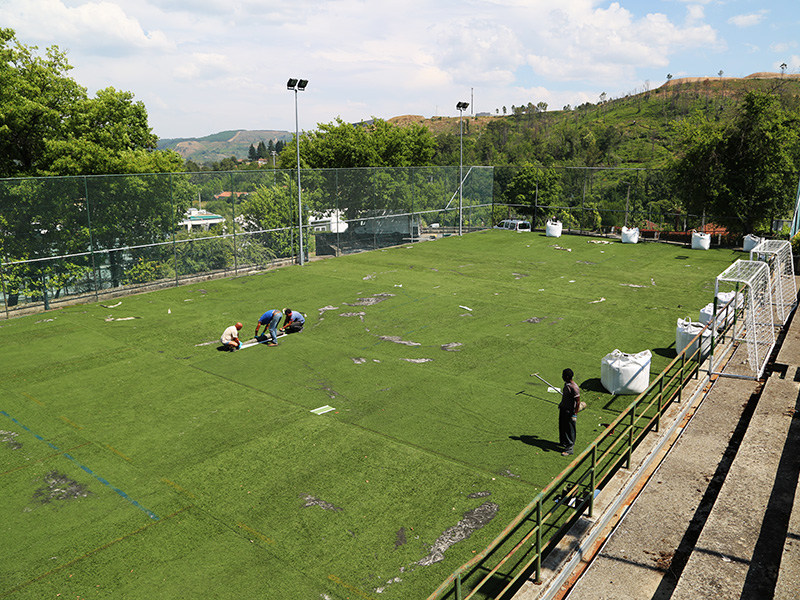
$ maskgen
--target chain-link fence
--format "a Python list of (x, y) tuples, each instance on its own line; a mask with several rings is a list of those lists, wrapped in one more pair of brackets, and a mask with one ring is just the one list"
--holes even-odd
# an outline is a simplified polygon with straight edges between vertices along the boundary
[(92, 298), (134, 290), (173, 285), (203, 277), (232, 274), (297, 261), (302, 247), (304, 259), (364, 251), (419, 240), (427, 227), (445, 233), (461, 226), (467, 231), (490, 227), (493, 187), (492, 168), (471, 168), (460, 191), (458, 167), (423, 168), (301, 170), (302, 193), (298, 194), (297, 170), (273, 170), (15, 179), (0, 180), (0, 280), (4, 315), (26, 308), (48, 307), (74, 298)]
[(548, 219), (559, 219), (565, 230), (609, 235), (624, 226), (640, 228), (642, 238), (690, 242), (692, 228), (712, 233), (714, 243), (736, 243), (728, 231), (737, 229), (731, 219), (681, 213), (664, 170), (601, 168), (465, 167), (463, 187), (459, 187), (459, 167), (431, 167), (300, 170), (301, 194), (296, 170), (263, 169), (242, 171), (14, 179), (0, 180), (0, 308), (6, 315), (27, 308), (43, 308), (75, 298), (92, 298), (175, 284), (203, 277), (236, 274), (291, 262), (313, 258), (358, 252), (491, 227), (502, 219), (516, 217), (531, 220), (534, 229), (544, 229)]

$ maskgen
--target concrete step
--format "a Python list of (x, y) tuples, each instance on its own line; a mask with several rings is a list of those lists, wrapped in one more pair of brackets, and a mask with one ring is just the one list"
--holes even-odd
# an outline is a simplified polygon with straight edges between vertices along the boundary
[[(738, 452), (701, 534), (672, 596), (672, 600), (694, 600), (698, 598), (773, 598), (795, 498), (800, 460), (797, 443), (800, 424), (794, 417), (797, 408), (800, 383), (774, 374), (767, 381)], [(789, 598), (798, 598), (800, 589), (796, 589)], [(787, 557), (793, 560), (797, 556), (791, 552)]]

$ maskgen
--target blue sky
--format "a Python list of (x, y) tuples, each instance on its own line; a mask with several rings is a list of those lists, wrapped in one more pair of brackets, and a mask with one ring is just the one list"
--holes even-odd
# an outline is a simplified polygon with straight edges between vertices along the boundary
[(362, 0), (267, 2), (261, 0), (0, 0), (0, 26), (13, 28), (22, 43), (43, 48), (54, 44), (68, 52), (73, 77), (92, 94), (106, 87), (130, 91), (147, 106), (151, 129), (162, 138), (198, 137), (230, 129), (295, 129), (294, 96), (285, 87), (289, 76), (309, 79), (308, 89), (298, 94), (300, 129), (311, 129), (340, 117), (349, 122), (402, 115), (457, 116), (456, 102), (472, 102), (468, 112), (503, 112), (501, 108), (543, 102), (551, 109), (597, 101), (602, 93), (612, 98), (661, 86), (668, 77), (740, 77), (762, 71), (800, 73), (800, 48), (796, 40), (800, 17), (795, 0), (619, 0), (615, 2), (588, 0), (397, 0), (391, 3)]

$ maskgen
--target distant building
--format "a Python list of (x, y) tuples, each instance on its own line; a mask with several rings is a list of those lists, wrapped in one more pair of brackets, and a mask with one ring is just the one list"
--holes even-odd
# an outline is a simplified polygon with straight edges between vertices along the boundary
[(309, 224), (313, 229), (314, 232), (320, 232), (341, 233), (347, 230), (349, 224), (343, 218), (342, 212), (337, 209), (331, 209), (331, 210), (313, 213), (309, 217)]
[(189, 208), (187, 212), (184, 220), (178, 224), (182, 227), (186, 227), (187, 232), (198, 231), (207, 231), (213, 225), (224, 223), (225, 219), (221, 216), (207, 211), (203, 209)]
[[(226, 191), (221, 192), (221, 193), (214, 195), (214, 199), (219, 200), (229, 200), (233, 196), (234, 192)], [(243, 196), (247, 196), (249, 192), (235, 192), (236, 198), (238, 200)]]

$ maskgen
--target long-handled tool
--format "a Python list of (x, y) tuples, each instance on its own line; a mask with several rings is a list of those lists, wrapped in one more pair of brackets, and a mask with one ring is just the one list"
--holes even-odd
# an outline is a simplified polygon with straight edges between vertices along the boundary
[[(557, 388), (545, 380), (537, 373), (532, 373), (531, 376), (536, 377), (546, 384), (548, 387), (548, 392), (561, 393), (561, 390)], [(578, 412), (583, 411), (586, 407), (586, 403), (583, 401), (579, 401)]]
[(542, 381), (543, 382), (548, 386), (548, 390), (546, 391), (553, 393), (561, 393), (561, 389), (554, 386), (541, 377), (538, 373), (533, 373), (529, 376), (535, 377)]

